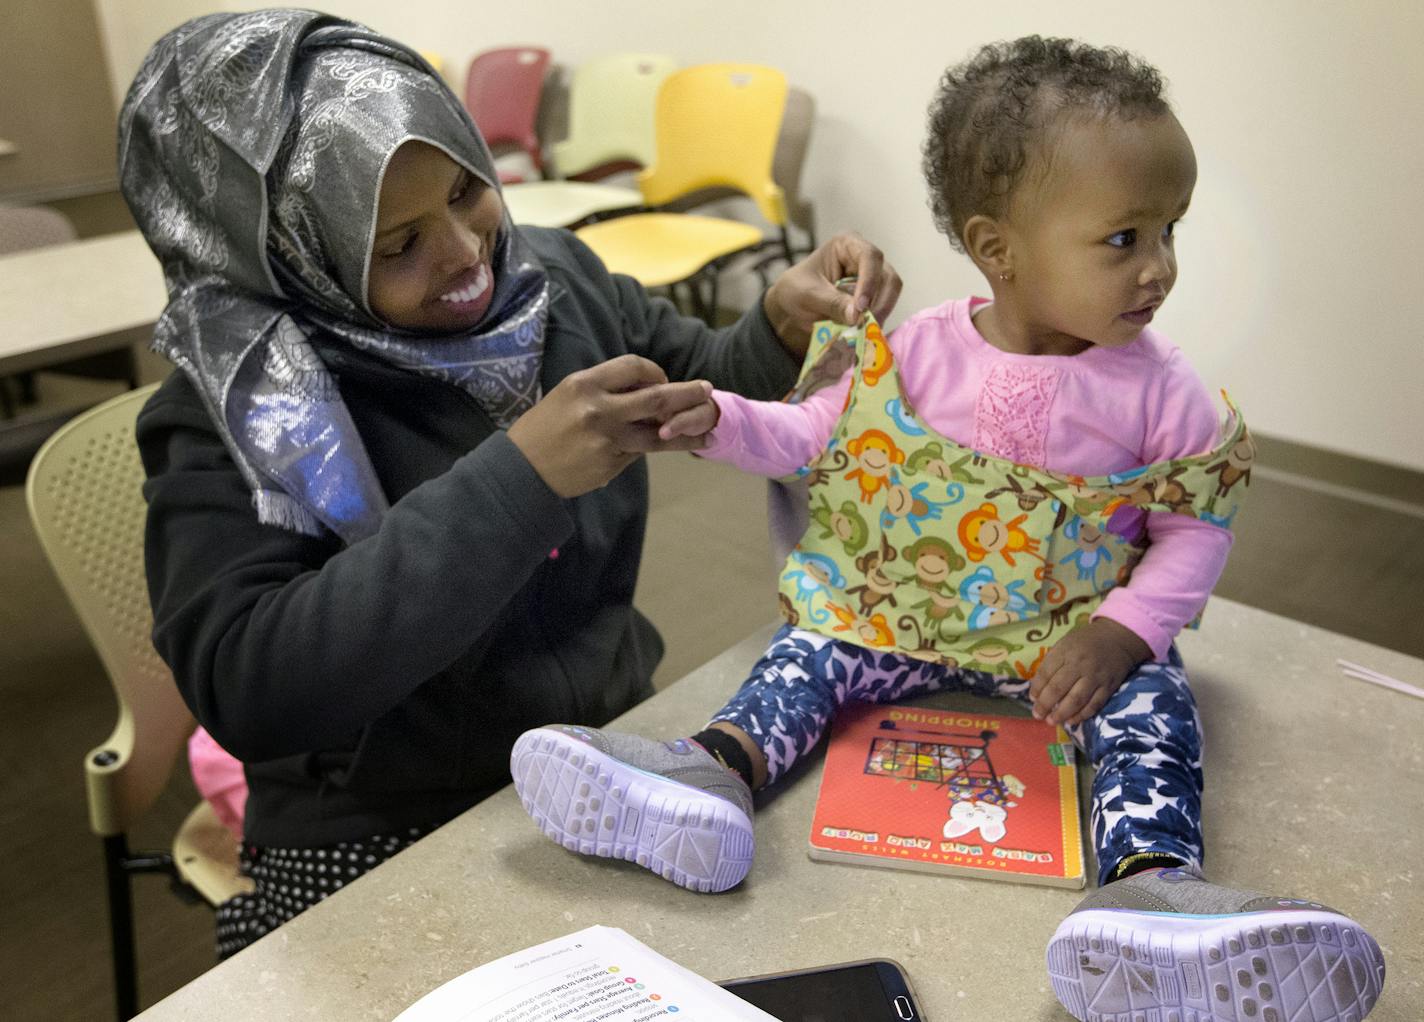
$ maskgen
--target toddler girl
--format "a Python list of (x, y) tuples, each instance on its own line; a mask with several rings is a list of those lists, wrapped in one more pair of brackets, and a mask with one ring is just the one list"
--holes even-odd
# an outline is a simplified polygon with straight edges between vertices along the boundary
[[(1017, 699), (1069, 731), (1094, 765), (1091, 822), (1102, 887), (1064, 921), (1048, 946), (1049, 971), (1058, 997), (1081, 1020), (1152, 1008), (1218, 1011), (1200, 977), (1221, 970), (1220, 956), (1269, 958), (1280, 976), (1289, 968), (1275, 935), (1302, 926), (1328, 933), (1329, 991), (1282, 984), (1224, 988), (1246, 1014), (1295, 1019), (1308, 1003), (1315, 1019), (1360, 1017), (1380, 994), (1384, 964), (1373, 941), (1350, 919), (1314, 903), (1260, 897), (1210, 884), (1201, 876), (1201, 742), (1198, 715), (1173, 636), (1197, 617), (1222, 570), (1254, 449), (1238, 415), (1219, 433), (1210, 396), (1179, 350), (1149, 325), (1177, 279), (1173, 235), (1197, 180), (1194, 153), (1153, 69), (1124, 52), (1035, 37), (987, 47), (942, 78), (923, 159), (937, 225), (986, 277), (993, 299), (969, 297), (915, 314), (886, 340), (872, 319), (856, 331), (820, 330), (798, 389), (786, 403), (755, 402), (721, 392), (664, 423), (666, 437), (711, 430), (704, 454), (771, 477), (795, 476), (809, 484), (811, 520), (781, 574), (784, 625), (741, 689), (700, 734), (668, 744), (572, 726), (535, 729), (515, 744), (512, 772), (524, 806), (549, 835), (577, 852), (634, 860), (689, 889), (717, 891), (740, 883), (752, 859), (751, 791), (778, 778), (819, 740), (833, 712), (849, 700), (889, 701), (933, 690), (962, 690)], [(1132, 949), (1150, 945), (1170, 957), (1179, 982), (1131, 983)], [(608, 788), (585, 799), (576, 791), (590, 776)]]

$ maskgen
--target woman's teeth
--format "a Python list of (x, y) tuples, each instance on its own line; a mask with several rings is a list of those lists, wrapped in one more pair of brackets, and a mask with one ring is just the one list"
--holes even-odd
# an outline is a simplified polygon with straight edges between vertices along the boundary
[(486, 291), (489, 285), (489, 274), (487, 266), (482, 265), (479, 269), (475, 280), (465, 288), (447, 293), (439, 297), (440, 301), (450, 303), (466, 303), (474, 301)]

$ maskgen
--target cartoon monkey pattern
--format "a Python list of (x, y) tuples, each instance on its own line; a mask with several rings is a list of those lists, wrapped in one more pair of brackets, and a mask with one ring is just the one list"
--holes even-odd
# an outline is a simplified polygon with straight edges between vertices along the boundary
[(854, 357), (854, 379), (844, 408), (825, 450), (791, 477), (809, 483), (811, 524), (789, 557), (780, 579), (781, 606), (789, 623), (874, 650), (898, 653), (940, 665), (1027, 679), (1057, 639), (1093, 612), (1113, 586), (1124, 584), (1145, 549), (1147, 513), (1156, 510), (1189, 515), (1229, 528), (1249, 484), (1255, 445), (1231, 401), (1222, 441), (1211, 452), (1098, 477), (1069, 476), (981, 454), (940, 435), (918, 417), (905, 398), (893, 355), (878, 324), (868, 315), (860, 328), (820, 322), (814, 331), (798, 392), (826, 372), (821, 356), (844, 367), (848, 350)]

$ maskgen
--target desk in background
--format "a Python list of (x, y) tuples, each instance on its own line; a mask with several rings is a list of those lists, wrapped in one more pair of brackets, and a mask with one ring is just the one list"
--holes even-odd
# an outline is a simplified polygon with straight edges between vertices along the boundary
[(139, 232), (134, 230), (0, 256), (0, 376), (45, 368), (68, 360), (146, 342), (167, 300), (161, 267)]
[[(437, 985), (497, 956), (597, 923), (618, 927), (704, 977), (719, 979), (877, 956), (895, 957), (908, 969), (927, 1018), (940, 1022), (1070, 1022), (1049, 989), (1044, 963), (1045, 942), (1082, 892), (810, 861), (805, 850), (819, 779), (819, 753), (759, 802), (756, 861), (746, 883), (723, 895), (693, 895), (633, 865), (574, 856), (540, 835), (509, 787), (141, 1015), (146, 1022), (186, 1019), (315, 1020), (389, 1019)], [(1424, 875), (1416, 874), (1424, 844), (1424, 702), (1340, 675), (1336, 657), (1362, 663), (1416, 685), (1424, 684), (1424, 662), (1224, 600), (1215, 600), (1202, 629), (1179, 640), (1202, 712), (1206, 738), (1208, 872), (1233, 886), (1320, 899), (1360, 919), (1384, 947), (1388, 971), (1385, 992), (1369, 1022), (1416, 1022), (1424, 1000)], [(698, 728), (735, 688), (770, 636), (768, 627), (621, 718), (614, 726), (651, 735), (677, 736)], [(986, 705), (940, 695), (917, 703), (950, 706)]]

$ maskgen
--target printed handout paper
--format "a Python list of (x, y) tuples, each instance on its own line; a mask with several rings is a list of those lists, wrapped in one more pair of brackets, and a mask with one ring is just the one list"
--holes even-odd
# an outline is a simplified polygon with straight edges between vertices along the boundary
[(680, 966), (615, 927), (594, 926), (484, 964), (436, 988), (400, 1014), (394, 1022), (647, 1022), (656, 1018), (678, 1022), (777, 1022), (774, 1018), (704, 978)]

